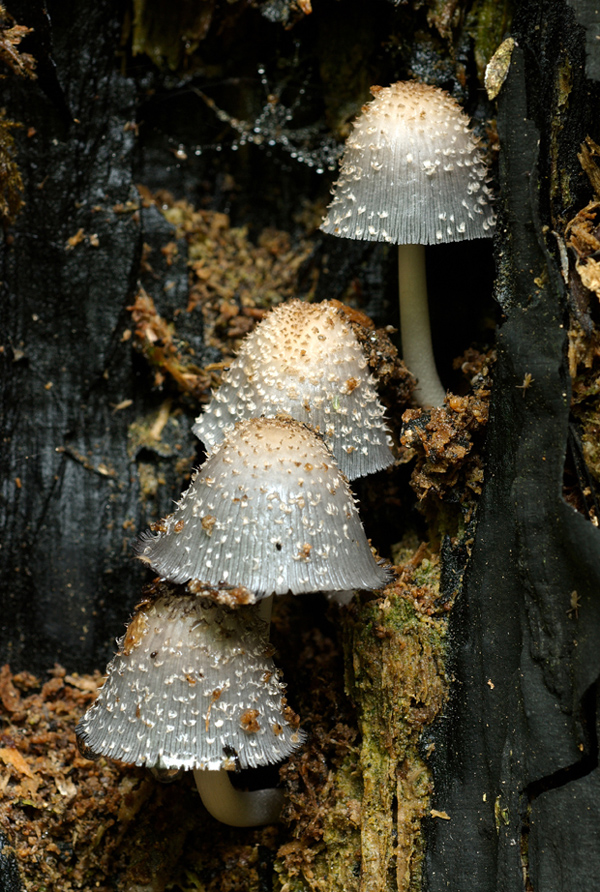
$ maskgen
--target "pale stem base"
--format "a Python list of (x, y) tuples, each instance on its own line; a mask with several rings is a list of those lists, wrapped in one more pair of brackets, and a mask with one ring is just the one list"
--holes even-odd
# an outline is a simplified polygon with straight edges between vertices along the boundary
[(442, 405), (445, 397), (445, 391), (441, 383), (436, 369), (431, 338), (428, 305), (425, 263), (425, 248), (421, 245), (398, 245), (399, 304), (400, 308), (401, 338), (404, 363), (417, 379), (417, 386), (414, 393), (415, 400), (421, 407), (438, 407)]
[[(278, 823), (283, 805), (283, 791), (273, 788), (247, 792), (237, 790), (231, 783), (228, 771), (223, 770), (213, 771), (196, 769), (194, 773), (197, 788), (205, 808), (217, 820), (230, 826), (247, 827)], [(273, 600), (272, 594), (260, 600), (257, 606), (257, 613), (266, 624), (270, 625)]]
[(284, 799), (283, 791), (274, 788), (247, 792), (235, 789), (231, 783), (228, 772), (224, 770), (215, 771), (195, 769), (194, 775), (198, 791), (206, 809), (215, 819), (227, 825), (239, 827), (252, 827), (275, 823), (279, 821)]

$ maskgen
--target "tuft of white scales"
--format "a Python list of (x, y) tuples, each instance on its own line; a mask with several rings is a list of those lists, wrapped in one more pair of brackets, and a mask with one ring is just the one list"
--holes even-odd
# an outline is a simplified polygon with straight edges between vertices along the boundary
[(486, 184), (487, 168), (469, 124), (469, 119), (457, 102), (443, 90), (417, 81), (405, 81), (386, 87), (371, 87), (374, 100), (362, 107), (362, 112), (353, 123), (353, 130), (346, 143), (339, 178), (333, 188), (333, 199), (320, 229), (326, 233), (348, 238), (392, 243), (425, 245), (459, 241), (490, 236), (495, 224), (495, 217), (489, 205), (491, 194)]
[(351, 490), (321, 438), (310, 428), (294, 420), (261, 418), (238, 423), (195, 474), (172, 515), (162, 521), (157, 535), (145, 534), (136, 542), (136, 554), (163, 578), (176, 583), (189, 583), (199, 592), (202, 584), (242, 586), (256, 599), (275, 594), (338, 591), (352, 589), (379, 589), (387, 583), (389, 573), (376, 562), (366, 538)]
[(390, 447), (391, 441), (384, 419), (384, 409), (377, 396), (374, 379), (368, 370), (366, 357), (356, 337), (335, 306), (328, 302), (310, 304), (296, 299), (277, 306), (244, 340), (240, 350), (206, 409), (196, 420), (193, 431), (210, 451), (238, 421), (260, 416), (273, 417), (282, 412), (308, 424), (321, 434), (332, 451), (341, 471), (351, 480), (388, 467), (394, 460)]
[(285, 758), (304, 741), (305, 734), (297, 728), (297, 719), (285, 704), (285, 687), (271, 657), (272, 649), (268, 641), (268, 624), (259, 618), (256, 607), (225, 608), (208, 599), (179, 593), (162, 595), (149, 604), (142, 602), (119, 643), (119, 651), (107, 667), (107, 678), (95, 701), (78, 724), (77, 735), (93, 753), (136, 765), (166, 769), (231, 770), (274, 763)]

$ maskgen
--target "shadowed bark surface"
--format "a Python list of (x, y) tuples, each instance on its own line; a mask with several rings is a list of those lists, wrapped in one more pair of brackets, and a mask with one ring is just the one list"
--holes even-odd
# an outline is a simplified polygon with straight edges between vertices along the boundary
[[(597, 725), (600, 607), (597, 595), (600, 558), (598, 530), (563, 500), (562, 485), (567, 454), (577, 435), (569, 416), (570, 386), (567, 357), (567, 296), (558, 265), (542, 229), (542, 218), (559, 228), (582, 184), (568, 145), (582, 143), (598, 101), (597, 87), (584, 80), (583, 39), (569, 8), (556, 4), (526, 4), (517, 16), (512, 31), (519, 45), (499, 101), (500, 175), (499, 278), (498, 297), (507, 316), (498, 333), (498, 354), (486, 452), (486, 480), (479, 508), (476, 541), (458, 607), (454, 615), (456, 685), (436, 756), (436, 799), (458, 821), (461, 844), (457, 845), (456, 822), (435, 825), (428, 861), (430, 889), (446, 888), (449, 873), (453, 889), (559, 889), (595, 887), (600, 868), (597, 852), (599, 811), (592, 803), (599, 783)], [(564, 835), (577, 826), (578, 842), (572, 849)], [(532, 376), (531, 388), (519, 390), (527, 374)]]

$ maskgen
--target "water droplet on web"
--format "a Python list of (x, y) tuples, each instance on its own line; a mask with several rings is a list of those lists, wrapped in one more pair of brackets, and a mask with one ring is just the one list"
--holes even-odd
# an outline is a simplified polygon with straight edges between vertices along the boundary
[[(322, 124), (318, 122), (294, 128), (293, 123), (301, 98), (307, 95), (306, 84), (297, 88), (295, 98), (287, 105), (282, 102), (283, 89), (289, 86), (289, 76), (282, 80), (280, 74), (273, 85), (269, 85), (265, 65), (257, 68), (265, 94), (262, 108), (253, 120), (247, 121), (235, 118), (226, 111), (217, 107), (212, 99), (198, 92), (218, 119), (228, 124), (235, 133), (235, 138), (228, 146), (233, 152), (250, 143), (257, 146), (274, 148), (279, 147), (282, 151), (273, 155), (286, 170), (281, 154), (287, 153), (293, 160), (306, 165), (320, 174), (326, 169), (334, 171), (343, 148), (329, 135), (325, 135)], [(195, 149), (195, 154), (199, 155), (209, 147), (222, 152), (223, 144)]]

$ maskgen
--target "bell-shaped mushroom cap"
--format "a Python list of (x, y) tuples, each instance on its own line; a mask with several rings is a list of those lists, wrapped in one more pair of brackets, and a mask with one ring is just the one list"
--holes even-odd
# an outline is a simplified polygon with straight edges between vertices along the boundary
[(495, 219), (489, 205), (490, 194), (486, 184), (487, 170), (476, 141), (469, 127), (469, 119), (455, 100), (441, 89), (414, 81), (399, 82), (385, 88), (371, 87), (374, 99), (364, 106), (347, 141), (339, 178), (332, 191), (334, 196), (321, 227), (324, 232), (347, 238), (380, 241), (398, 244), (433, 244), (485, 237), (492, 235)]
[(356, 337), (336, 307), (327, 302), (312, 305), (298, 299), (280, 305), (269, 314), (244, 341), (240, 351), (204, 413), (197, 418), (193, 430), (209, 450), (222, 440), (225, 433), (238, 421), (261, 416), (273, 417), (282, 412), (308, 424), (323, 435), (341, 470), (349, 480), (386, 468), (395, 461), (390, 449), (391, 441), (383, 418), (384, 409), (377, 396), (374, 380), (367, 368), (367, 360)]
[(174, 513), (161, 522), (158, 535), (145, 534), (137, 541), (136, 554), (165, 579), (181, 583), (192, 581), (197, 591), (199, 584), (243, 586), (258, 598), (274, 594), (381, 588), (386, 582), (388, 573), (374, 559), (364, 532), (350, 487), (320, 437), (307, 426), (289, 419), (254, 419), (238, 423), (195, 474)]
[(257, 607), (225, 608), (206, 598), (184, 595), (173, 589), (150, 603), (142, 602), (107, 669), (108, 676), (95, 701), (79, 723), (77, 733), (84, 745), (96, 754), (147, 767), (219, 770), (258, 766), (283, 760), (301, 743), (305, 735), (297, 728), (298, 720), (283, 698), (285, 688), (271, 658), (272, 649), (268, 642), (268, 626), (257, 615)]

